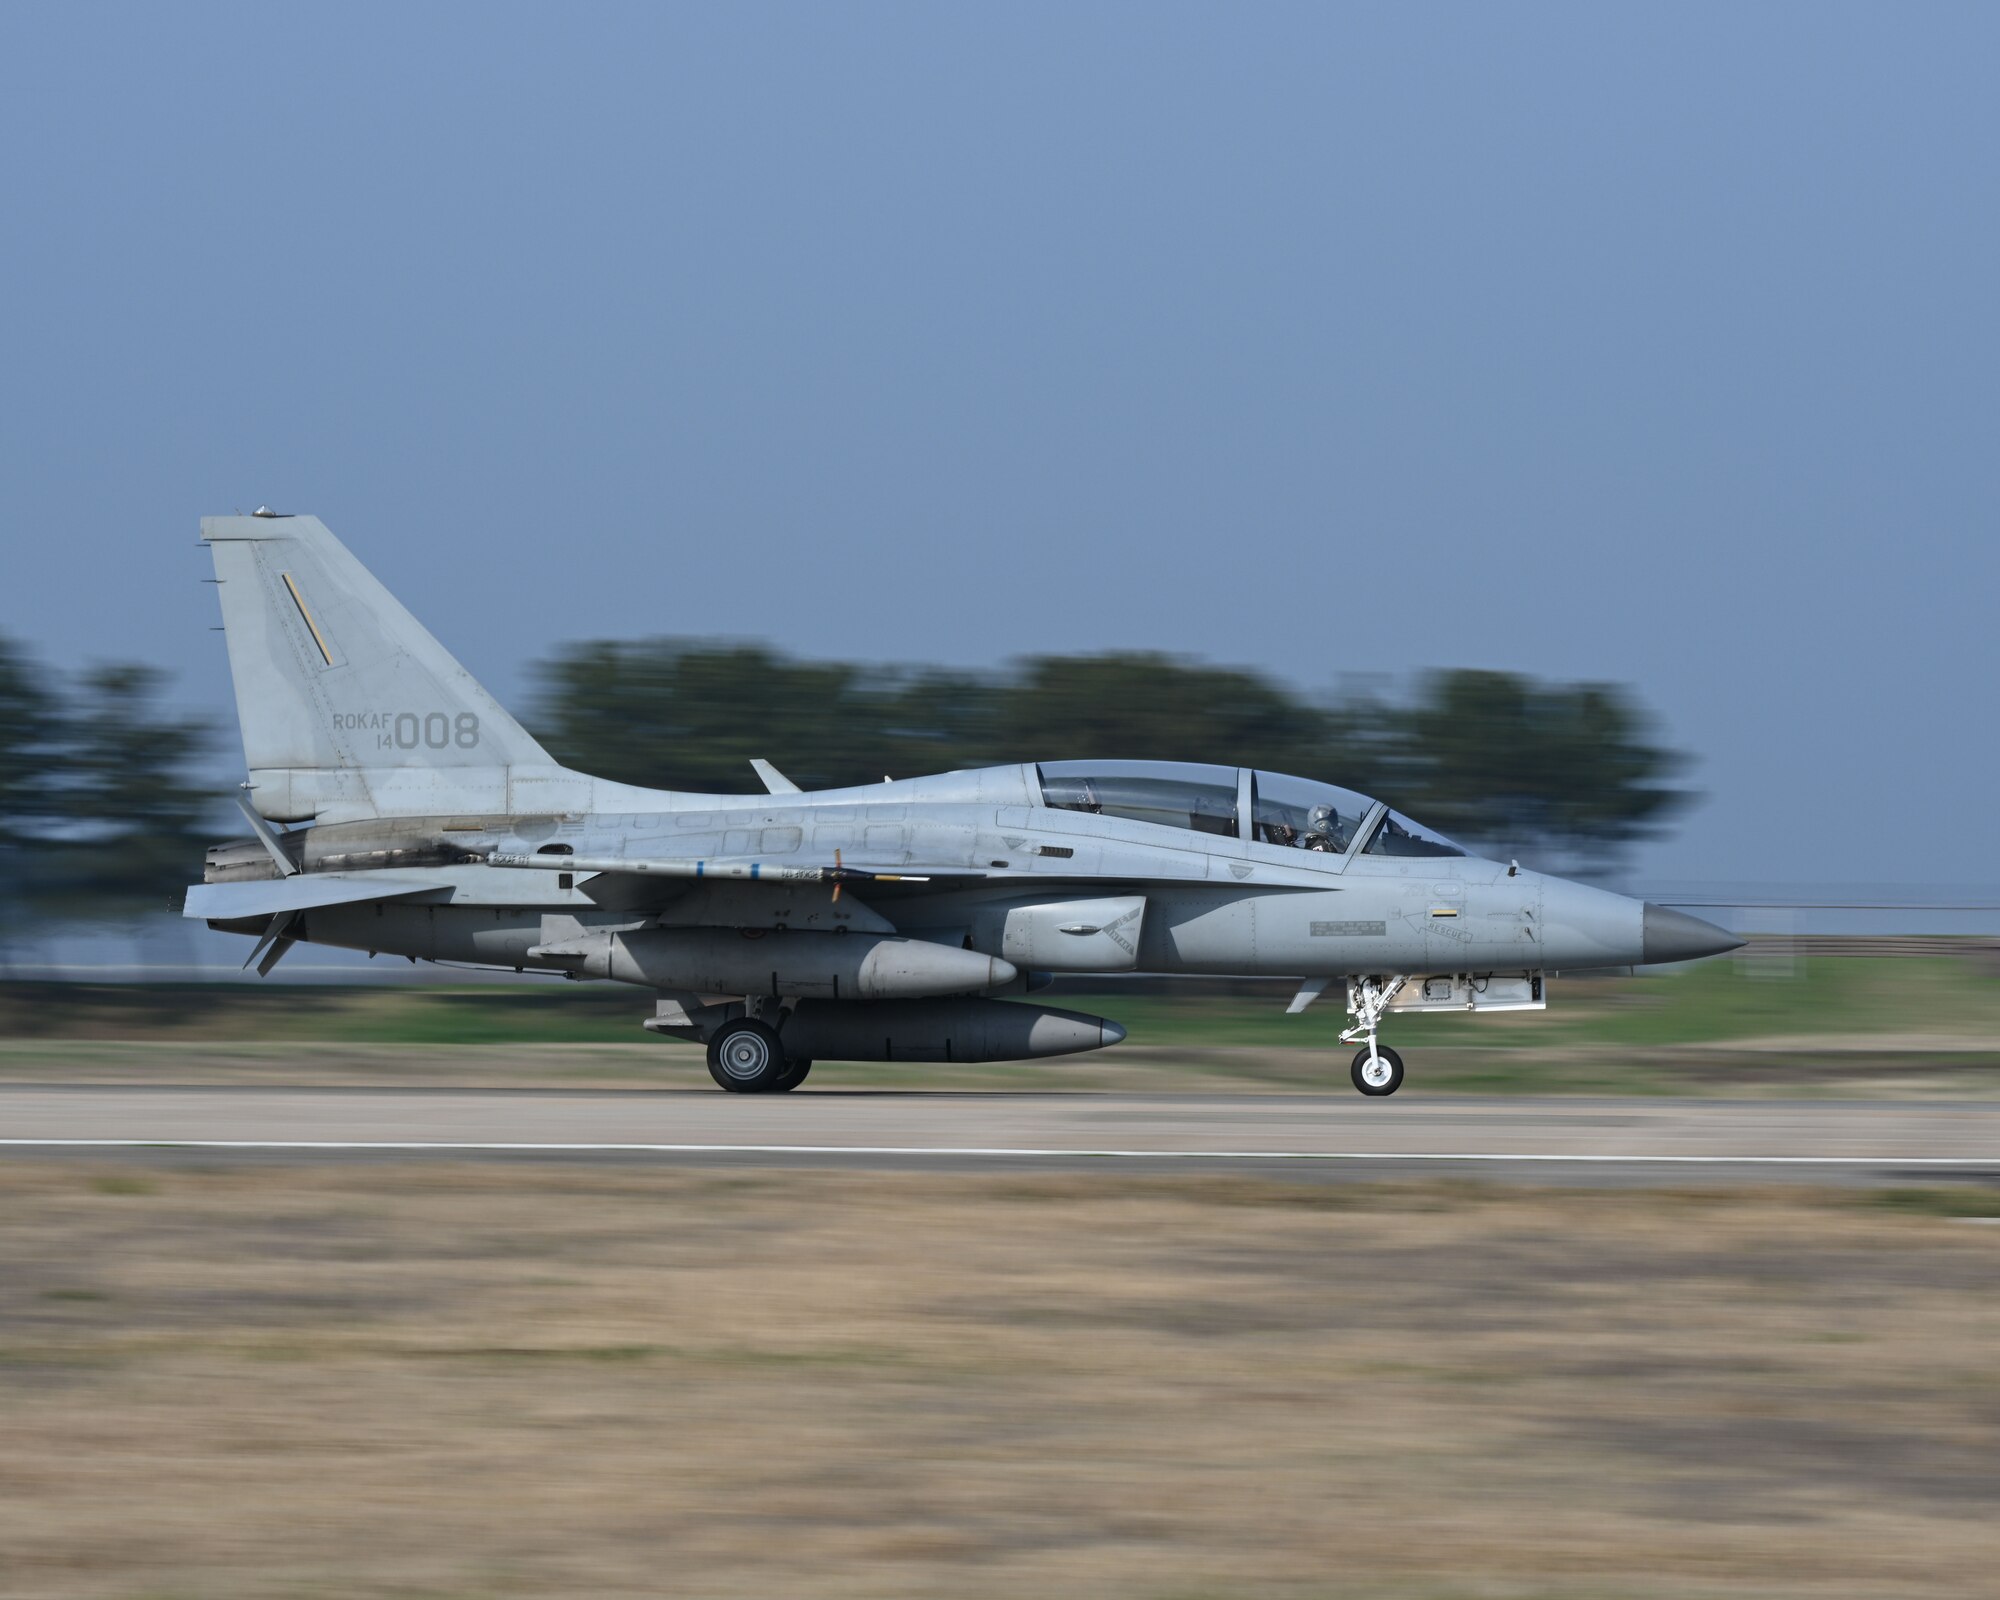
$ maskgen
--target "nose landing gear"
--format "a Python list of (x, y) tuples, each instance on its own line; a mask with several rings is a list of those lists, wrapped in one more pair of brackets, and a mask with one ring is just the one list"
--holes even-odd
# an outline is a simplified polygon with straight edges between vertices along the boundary
[(1409, 980), (1407, 975), (1350, 979), (1348, 983), (1348, 1009), (1355, 1022), (1338, 1036), (1343, 1044), (1365, 1039), (1351, 1066), (1351, 1077), (1356, 1089), (1366, 1097), (1383, 1097), (1394, 1093), (1404, 1081), (1404, 1065), (1398, 1052), (1378, 1042), (1377, 1031), (1381, 1017)]

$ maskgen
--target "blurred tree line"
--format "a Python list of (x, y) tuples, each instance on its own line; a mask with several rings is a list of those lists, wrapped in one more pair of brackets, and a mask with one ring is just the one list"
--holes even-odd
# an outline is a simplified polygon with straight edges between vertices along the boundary
[(1600, 874), (1614, 869), (1632, 842), (1655, 835), (1690, 795), (1673, 783), (1687, 759), (1659, 743), (1651, 716), (1615, 685), (1544, 683), (1508, 672), (1451, 669), (1422, 676), (1403, 699), (1356, 687), (1314, 701), (1258, 673), (1153, 653), (1032, 657), (995, 673), (799, 661), (761, 645), (665, 639), (576, 643), (541, 664), (534, 727), (557, 758), (583, 770), (641, 785), (716, 793), (757, 790), (748, 760), (761, 755), (807, 789), (1013, 761), (1085, 757), (1206, 761), (1296, 773), (1365, 791), (1464, 841), (1559, 869)]
[(203, 849), (215, 836), (218, 786), (196, 771), (209, 745), (209, 724), (169, 713), (159, 702), (166, 675), (150, 667), (128, 664), (99, 666), (67, 682), (41, 668), (13, 643), (0, 637), (0, 945), (15, 941), (43, 922), (125, 921), (162, 910), (173, 893), (200, 877)]

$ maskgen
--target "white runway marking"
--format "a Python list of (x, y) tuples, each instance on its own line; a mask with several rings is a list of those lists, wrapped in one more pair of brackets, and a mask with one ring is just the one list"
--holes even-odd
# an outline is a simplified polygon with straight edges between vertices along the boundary
[(943, 1158), (1366, 1162), (1433, 1161), (1437, 1162), (1769, 1166), (1879, 1166), (1948, 1168), (2000, 1166), (2000, 1156), (1807, 1155), (1380, 1151), (1220, 1150), (1099, 1148), (959, 1147), (886, 1145), (338, 1140), (75, 1138), (0, 1138), (0, 1148), (245, 1150), (350, 1152), (742, 1155)]

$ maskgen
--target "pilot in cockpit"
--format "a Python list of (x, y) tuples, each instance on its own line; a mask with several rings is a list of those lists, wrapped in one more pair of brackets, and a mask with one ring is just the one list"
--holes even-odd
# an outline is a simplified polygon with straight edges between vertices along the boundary
[(1346, 839), (1340, 829), (1340, 820), (1336, 808), (1326, 803), (1312, 807), (1305, 832), (1299, 843), (1303, 848), (1328, 853), (1344, 853), (1347, 846)]

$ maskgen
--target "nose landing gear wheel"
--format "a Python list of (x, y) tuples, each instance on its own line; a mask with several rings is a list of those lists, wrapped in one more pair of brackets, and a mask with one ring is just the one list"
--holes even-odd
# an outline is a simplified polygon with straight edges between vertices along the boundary
[(1378, 1045), (1372, 1050), (1365, 1045), (1354, 1057), (1351, 1070), (1353, 1085), (1363, 1096), (1380, 1097), (1393, 1094), (1402, 1084), (1404, 1077), (1404, 1064), (1399, 1054), (1390, 1047)]
[(718, 1085), (731, 1092), (755, 1093), (793, 1086), (785, 1081), (792, 1069), (775, 1030), (754, 1019), (743, 1018), (726, 1024), (712, 1037), (707, 1048), (707, 1060), (711, 1076)]

